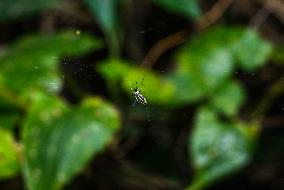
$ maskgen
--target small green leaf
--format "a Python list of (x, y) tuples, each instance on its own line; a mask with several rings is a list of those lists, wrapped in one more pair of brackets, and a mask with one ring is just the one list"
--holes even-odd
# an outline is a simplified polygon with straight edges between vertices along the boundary
[(254, 139), (250, 138), (245, 131), (249, 131), (249, 126), (239, 123), (227, 123), (220, 121), (215, 113), (209, 109), (203, 108), (199, 110), (195, 120), (193, 132), (189, 142), (190, 144), (190, 149), (194, 166), (196, 170), (196, 173), (192, 183), (188, 189), (201, 189), (215, 181), (240, 169), (250, 160), (252, 153), (252, 147)]
[(180, 90), (180, 94), (184, 95), (183, 101), (190, 102), (194, 102), (207, 95), (214, 90), (221, 84), (225, 82), (229, 77), (232, 72), (233, 68), (233, 58), (231, 54), (228, 50), (221, 47), (207, 47), (206, 41), (200, 40), (196, 40), (186, 46), (178, 52), (177, 59), (177, 68), (175, 72), (170, 76), (176, 83), (176, 84)]
[(229, 82), (225, 84), (222, 87), (216, 91), (213, 96), (210, 100), (211, 101), (211, 105), (219, 111), (230, 116), (234, 115), (238, 112), (239, 108), (243, 102), (245, 98), (244, 90), (242, 88), (239, 83), (235, 82)]
[(12, 0), (14, 1), (8, 0), (1, 0), (0, 3), (0, 11), (1, 13), (0, 18), (0, 22), (4, 22), (10, 20), (8, 19), (13, 19), (25, 17), (33, 14), (40, 11), (56, 7), (59, 3), (59, 0), (48, 0), (50, 1), (42, 0)]
[(160, 0), (152, 0), (156, 3), (168, 10), (171, 11), (175, 12), (184, 16), (188, 18), (198, 18), (201, 14), (201, 12), (198, 4), (198, 0)]
[(17, 158), (17, 147), (12, 134), (11, 131), (5, 130), (0, 128), (0, 174), (0, 179), (13, 177), (18, 174), (19, 170), (19, 162)]
[(76, 56), (86, 52), (100, 47), (100, 42), (96, 39), (88, 35), (82, 35), (78, 37), (74, 32), (62, 32), (55, 35), (47, 36), (38, 35), (28, 36), (25, 37), (12, 46), (8, 52), (0, 58), (0, 86), (4, 89), (11, 90), (15, 93), (21, 93), (28, 92), (32, 89), (37, 88), (45, 89), (51, 92), (57, 92), (61, 87), (61, 78), (58, 67), (60, 56), (66, 55), (71, 56)]
[(266, 62), (269, 57), (271, 52), (272, 52), (272, 46), (267, 42), (262, 39), (256, 31), (252, 30), (245, 30), (239, 41), (234, 48), (234, 52), (238, 62), (243, 69), (246, 70), (251, 71), (262, 66)]
[(85, 167), (88, 161), (95, 155), (102, 151), (107, 144), (112, 138), (114, 134), (119, 128), (119, 121), (118, 112), (112, 106), (98, 98), (89, 98), (82, 102), (80, 106), (72, 108), (69, 107), (62, 102), (55, 98), (41, 94), (35, 94), (34, 97), (35, 102), (31, 107), (24, 125), (23, 134), (24, 156), (24, 175), (29, 190), (59, 190), (76, 174)]

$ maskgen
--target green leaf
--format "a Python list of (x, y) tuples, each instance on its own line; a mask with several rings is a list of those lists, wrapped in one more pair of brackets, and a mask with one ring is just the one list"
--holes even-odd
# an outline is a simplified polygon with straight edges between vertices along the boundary
[(198, 0), (159, 0), (153, 0), (154, 2), (158, 4), (162, 7), (170, 11), (172, 11), (182, 15), (188, 18), (197, 18), (201, 15), (201, 11), (198, 4)]
[(117, 54), (119, 50), (119, 37), (120, 37), (118, 28), (119, 24), (118, 14), (117, 12), (119, 0), (84, 0), (91, 12), (94, 16), (97, 21), (100, 25), (103, 31), (104, 32), (108, 42), (111, 47), (112, 54)]
[(0, 174), (0, 179), (8, 178), (13, 177), (18, 174), (19, 170), (19, 162), (17, 158), (17, 147), (12, 134), (10, 131), (6, 130), (0, 128)]
[(194, 128), (189, 142), (194, 168), (195, 166), (196, 173), (192, 183), (188, 189), (201, 189), (221, 178), (237, 171), (247, 164), (251, 157), (254, 139), (248, 135), (249, 126), (241, 123), (228, 123), (220, 121), (215, 113), (209, 109), (205, 108), (200, 108), (195, 119)]
[(270, 55), (272, 51), (272, 46), (267, 42), (262, 39), (256, 31), (252, 30), (245, 30), (239, 41), (234, 48), (234, 52), (238, 62), (243, 69), (249, 71), (255, 70), (264, 64), (265, 64)]
[(232, 72), (233, 68), (233, 58), (229, 50), (221, 47), (212, 47), (207, 43), (209, 42), (204, 40), (196, 40), (186, 45), (178, 52), (176, 60), (178, 64), (176, 70), (169, 78), (173, 79), (180, 90), (179, 94), (184, 96), (182, 100), (188, 102), (192, 102), (196, 101), (205, 96), (209, 93), (215, 90), (220, 84), (224, 83), (228, 79)]
[(71, 56), (77, 56), (89, 51), (100, 47), (100, 42), (96, 39), (88, 35), (82, 35), (78, 37), (74, 32), (62, 32), (55, 35), (47, 36), (37, 35), (27, 36), (13, 45), (10, 49), (4, 56), (0, 57), (0, 88), (10, 90), (15, 93), (21, 93), (28, 92), (32, 89), (37, 88), (45, 89), (51, 92), (57, 92), (61, 87), (61, 78), (59, 70), (59, 58), (64, 55)]
[(270, 49), (270, 45), (259, 37), (259, 35), (254, 31), (239, 27), (217, 27), (200, 34), (192, 40), (188, 42), (177, 52), (176, 59), (177, 66), (175, 71), (167, 76), (169, 80), (172, 80), (178, 90), (176, 97), (181, 102), (195, 102), (207, 96), (214, 94), (217, 89), (224, 83), (228, 83), (231, 75), (236, 63), (240, 64), (243, 69), (254, 69), (263, 64), (264, 64), (269, 55)]
[(89, 98), (84, 100), (80, 106), (72, 108), (69, 107), (61, 101), (53, 97), (35, 93), (33, 98), (35, 102), (31, 107), (24, 125), (23, 133), (24, 157), (24, 176), (29, 190), (57, 190), (62, 188), (76, 174), (86, 166), (87, 162), (95, 155), (104, 150), (104, 148), (110, 141), (119, 127), (119, 119), (118, 112), (112, 106), (98, 98)]
[(155, 73), (148, 70), (143, 69), (117, 59), (112, 59), (105, 62), (99, 65), (99, 70), (103, 76), (107, 77), (111, 81), (120, 81), (125, 91), (131, 96), (133, 95), (131, 90), (137, 86), (138, 90), (142, 89), (142, 94), (147, 99), (148, 103), (155, 104), (169, 104), (173, 105), (176, 103), (173, 97), (175, 93), (176, 89), (171, 81), (162, 79), (162, 77)]
[(59, 0), (48, 0), (50, 1), (42, 0), (16, 0), (10, 1), (12, 0), (1, 0), (0, 3), (0, 11), (1, 13), (0, 18), (0, 22), (4, 22), (9, 20), (10, 19), (22, 18), (23, 17), (29, 16), (37, 12), (56, 7), (59, 3)]
[(239, 108), (243, 102), (245, 98), (244, 90), (243, 89), (238, 82), (229, 82), (225, 84), (219, 89), (218, 89), (210, 100), (212, 106), (216, 109), (222, 113), (226, 114), (230, 116), (237, 114), (237, 113), (239, 110)]
[(85, 0), (86, 4), (90, 7), (88, 7), (91, 11), (104, 30), (109, 31), (113, 30), (116, 27), (117, 23), (117, 15), (116, 11), (118, 3), (118, 0), (103, 0), (105, 1), (97, 0)]

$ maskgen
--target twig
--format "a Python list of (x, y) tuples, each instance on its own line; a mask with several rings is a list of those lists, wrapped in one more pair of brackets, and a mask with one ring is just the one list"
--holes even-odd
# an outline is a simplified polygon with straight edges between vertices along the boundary
[[(186, 41), (188, 34), (187, 30), (184, 29), (179, 31), (164, 38), (156, 43), (149, 51), (146, 55), (141, 65), (142, 66), (147, 68), (151, 68), (161, 55), (170, 49)], [(214, 5), (197, 23), (197, 28), (199, 31), (204, 29), (208, 27), (212, 24), (216, 22), (223, 14), (232, 3), (235, 0), (219, 0)]]
[(144, 67), (151, 68), (161, 55), (171, 48), (172, 48), (184, 42), (186, 39), (188, 35), (188, 33), (184, 30), (182, 30), (170, 35), (157, 42), (149, 51), (146, 55), (142, 63), (143, 68)]
[(216, 22), (224, 13), (228, 8), (234, 1), (235, 0), (218, 0), (214, 5), (209, 11), (205, 13), (203, 17), (200, 18), (197, 24), (197, 26), (198, 30), (202, 30), (206, 28)]
[(284, 23), (284, 2), (280, 0), (266, 0), (265, 2), (267, 6), (267, 10), (268, 9), (272, 12), (279, 16), (279, 17), (283, 25)]
[(262, 25), (267, 18), (271, 12), (267, 7), (267, 3), (264, 3), (262, 7), (262, 8), (259, 9), (255, 15), (251, 20), (249, 24), (249, 28), (250, 27), (257, 29)]

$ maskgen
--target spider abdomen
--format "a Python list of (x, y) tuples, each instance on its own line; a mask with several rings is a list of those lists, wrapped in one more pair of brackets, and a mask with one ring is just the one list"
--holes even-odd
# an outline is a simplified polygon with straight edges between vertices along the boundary
[(140, 102), (141, 104), (146, 105), (147, 103), (147, 101), (145, 97), (138, 91), (138, 90), (134, 92), (134, 94), (136, 101)]

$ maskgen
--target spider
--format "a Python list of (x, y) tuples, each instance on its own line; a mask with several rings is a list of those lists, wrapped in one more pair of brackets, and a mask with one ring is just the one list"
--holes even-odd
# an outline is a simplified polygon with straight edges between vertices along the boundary
[[(136, 87), (135, 87), (132, 89), (131, 90), (133, 91), (133, 95), (135, 98), (135, 100), (133, 104), (134, 106), (136, 102), (137, 101), (142, 104), (145, 105), (147, 105), (147, 101), (146, 99), (142, 94), (140, 90), (139, 91), (137, 86)], [(137, 84), (137, 83), (136, 81), (136, 86)], [(142, 85), (143, 87), (143, 82)]]

